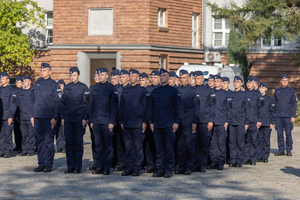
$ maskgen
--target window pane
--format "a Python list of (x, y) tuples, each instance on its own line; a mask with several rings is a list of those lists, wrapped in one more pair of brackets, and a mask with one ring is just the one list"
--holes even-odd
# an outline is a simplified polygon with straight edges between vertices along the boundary
[(193, 44), (192, 43), (193, 47), (198, 47), (197, 40), (198, 35), (197, 32), (193, 32), (193, 42), (192, 40)]
[(53, 30), (52, 29), (48, 29), (47, 32), (47, 43), (51, 43), (49, 44), (53, 43)]
[(158, 14), (159, 18), (158, 16), (158, 26), (163, 26), (164, 28), (165, 24), (165, 10), (163, 9), (159, 9)]
[(271, 46), (271, 39), (263, 39), (263, 46)]
[(229, 40), (229, 33), (225, 33), (225, 46), (228, 46)]
[(198, 15), (194, 14), (193, 17), (194, 24), (192, 25), (194, 25), (193, 28), (194, 29), (198, 29)]
[(222, 34), (224, 33), (215, 33), (215, 39), (221, 39), (222, 41)]
[(215, 40), (214, 42), (214, 46), (222, 46), (222, 40)]
[(231, 26), (228, 19), (225, 19), (225, 29), (230, 29), (231, 27)]
[(277, 38), (275, 38), (274, 41), (274, 46), (281, 46), (281, 39)]
[(216, 24), (216, 21), (218, 23), (222, 23), (222, 19), (215, 18), (214, 20)]
[(53, 26), (53, 12), (52, 11), (48, 11), (47, 14), (47, 26)]
[(214, 23), (214, 29), (222, 29), (222, 23)]

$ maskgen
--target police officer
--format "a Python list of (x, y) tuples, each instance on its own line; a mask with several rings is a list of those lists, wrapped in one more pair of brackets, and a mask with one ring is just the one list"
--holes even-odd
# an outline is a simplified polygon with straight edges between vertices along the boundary
[(149, 109), (148, 116), (151, 129), (154, 133), (154, 137), (156, 150), (156, 161), (157, 171), (153, 175), (153, 177), (161, 177), (170, 178), (173, 174), (175, 163), (174, 147), (175, 135), (180, 123), (183, 111), (182, 110), (182, 106), (180, 103), (180, 96), (177, 89), (170, 86), (168, 84), (169, 75), (167, 71), (161, 68), (160, 73), (160, 78), (161, 86), (153, 90), (149, 100)]
[(258, 157), (257, 159), (258, 161), (267, 163), (268, 161), (269, 156), (270, 152), (270, 137), (272, 129), (275, 123), (275, 104), (272, 98), (266, 93), (267, 89), (267, 85), (263, 82), (262, 81), (259, 85), (259, 89), (261, 93), (264, 98), (264, 105), (262, 105), (264, 113), (264, 117), (262, 120), (262, 124), (259, 130), (258, 145)]
[(87, 123), (88, 111), (89, 104), (88, 103), (90, 94), (87, 86), (83, 83), (79, 82), (80, 74), (78, 67), (71, 67), (69, 71), (70, 75), (71, 83), (67, 84), (64, 89), (64, 93), (62, 103), (62, 124), (65, 128), (66, 151), (67, 161), (67, 165), (68, 169), (64, 173), (81, 173), (82, 166), (83, 146), (83, 137)]
[[(297, 108), (297, 97), (294, 90), (290, 87), (288, 87), (288, 82), (289, 82), (288, 78), (284, 73), (281, 77), (281, 87), (277, 88), (273, 94), (273, 98), (275, 103), (276, 111), (276, 122), (275, 129), (277, 130), (278, 142), (278, 147), (279, 149), (275, 156), (280, 156), (285, 155), (285, 150), (287, 151), (286, 154), (288, 156), (292, 156), (291, 152), (293, 148), (293, 143), (292, 136), (291, 132), (293, 128), (293, 124), (291, 124), (295, 121)], [(286, 142), (284, 142), (283, 130), (285, 130), (286, 138)]]
[(96, 162), (97, 168), (93, 172), (93, 174), (97, 174), (110, 175), (110, 168), (112, 167), (113, 151), (113, 137), (114, 133), (113, 131), (115, 124), (117, 115), (118, 99), (118, 94), (115, 87), (111, 83), (107, 82), (108, 76), (108, 72), (106, 68), (98, 68), (97, 71), (98, 71), (99, 83), (92, 88), (90, 98), (89, 114), (90, 120), (90, 124), (93, 129), (93, 133), (95, 138), (95, 146)]
[(22, 152), (18, 155), (21, 156), (33, 156), (35, 144), (34, 123), (34, 111), (33, 113), (34, 107), (33, 92), (31, 86), (31, 82), (32, 78), (29, 76), (23, 76), (23, 90), (18, 93), (17, 96), (17, 104), (20, 109), (21, 130), (22, 134)]
[[(62, 110), (60, 110), (59, 121), (58, 119), (57, 123), (55, 127), (56, 133), (56, 144), (57, 150), (56, 148), (56, 153), (66, 153), (65, 144), (65, 143), (64, 126), (61, 125), (61, 121), (62, 117), (61, 118), (62, 112)], [(65, 82), (63, 79), (60, 79), (58, 82), (58, 83), (60, 86), (62, 93), (64, 92)]]
[(210, 88), (214, 88), (214, 77), (215, 79), (214, 75), (210, 74), (208, 78), (208, 85)]
[(122, 174), (122, 176), (129, 176), (127, 175), (139, 176), (142, 172), (142, 165), (144, 157), (143, 152), (143, 143), (145, 136), (146, 122), (147, 100), (147, 90), (143, 87), (138, 84), (139, 78), (139, 71), (134, 69), (129, 70), (130, 76), (130, 82), (131, 86), (124, 89), (121, 97), (120, 110), (120, 123), (122, 127), (124, 136), (125, 150), (126, 148), (125, 154), (126, 170)]
[(144, 73), (140, 73), (139, 82), (140, 86), (143, 87), (147, 87), (149, 84), (149, 77), (147, 73), (143, 72)]
[[(14, 120), (14, 129), (15, 141), (16, 147), (12, 150), (14, 151), (18, 151), (20, 153), (22, 150), (22, 135), (20, 127), (20, 109), (17, 105), (17, 109), (15, 113)], [(22, 76), (18, 76), (17, 75), (15, 85), (16, 83), (16, 88), (14, 90), (14, 94), (18, 95), (23, 89), (22, 88), (22, 84), (23, 78)]]
[(51, 73), (51, 66), (47, 63), (41, 63), (41, 78), (35, 82), (33, 87), (34, 101), (34, 128), (36, 139), (37, 152), (38, 158), (38, 162), (39, 166), (33, 170), (36, 172), (51, 172), (53, 163), (54, 155), (54, 140), (55, 132), (54, 128), (59, 118), (60, 106), (62, 94), (59, 84), (50, 77)]
[(229, 167), (242, 167), (244, 157), (245, 149), (245, 132), (249, 126), (249, 122), (247, 118), (246, 111), (247, 110), (246, 105), (247, 100), (246, 97), (246, 92), (241, 90), (243, 81), (241, 77), (235, 75), (234, 79), (234, 83), (235, 91), (231, 93), (233, 95), (228, 96), (227, 100), (227, 104), (229, 111), (230, 122), (229, 123), (229, 132), (228, 136), (229, 138), (229, 142), (230, 160)]
[(189, 78), (189, 85), (193, 87), (197, 84), (195, 84), (195, 78), (193, 70), (191, 73), (190, 71)]
[(213, 127), (210, 146), (210, 155), (211, 163), (208, 167), (208, 169), (213, 169), (217, 168), (219, 170), (223, 170), (224, 168), (225, 161), (226, 157), (226, 144), (227, 130), (229, 122), (229, 116), (227, 104), (227, 99), (228, 93), (222, 89), (222, 80), (221, 76), (217, 75), (215, 75), (215, 82), (213, 92), (215, 93), (211, 97), (213, 105), (213, 112), (217, 113), (213, 116), (215, 116), (213, 120)]
[(1, 104), (0, 109), (1, 109), (0, 113), (2, 114), (2, 119), (0, 133), (0, 156), (6, 158), (10, 158), (10, 153), (12, 149), (12, 130), (14, 122), (13, 121), (13, 117), (16, 111), (16, 95), (14, 94), (14, 90), (9, 84), (10, 79), (8, 73), (6, 72), (2, 72), (1, 74), (0, 72), (1, 81), (2, 87), (1, 85), (0, 92)]
[(256, 165), (257, 153), (258, 143), (257, 143), (259, 131), (264, 114), (261, 106), (263, 101), (264, 101), (262, 96), (260, 92), (254, 89), (254, 80), (252, 76), (248, 76), (247, 79), (247, 83), (248, 91), (246, 91), (247, 97), (247, 101), (246, 105), (247, 111), (247, 118), (249, 121), (249, 127), (247, 130), (245, 142), (245, 151), (244, 164), (247, 164)]
[(213, 92), (211, 88), (204, 84), (204, 77), (202, 71), (195, 71), (195, 77), (197, 102), (198, 106), (197, 110), (199, 118), (197, 129), (197, 134), (195, 142), (195, 150), (194, 167), (193, 171), (195, 172), (199, 171), (200, 172), (206, 172), (207, 163), (208, 159), (209, 151), (210, 132), (213, 127), (213, 120), (214, 114), (212, 111), (211, 96), (213, 96)]
[(175, 136), (179, 136), (178, 141), (178, 159), (179, 169), (175, 171), (175, 174), (182, 174), (189, 175), (192, 173), (194, 157), (195, 149), (195, 144), (197, 124), (199, 120), (198, 118), (197, 105), (196, 93), (196, 89), (189, 84), (189, 79), (190, 79), (188, 71), (184, 70), (180, 70), (180, 80), (181, 86), (177, 88), (180, 94), (184, 112), (182, 118), (179, 129), (176, 131), (180, 133)]
[(260, 91), (259, 90), (259, 84), (260, 78), (255, 77), (253, 78), (254, 82), (254, 90)]
[(222, 77), (222, 89), (226, 91), (232, 91), (229, 89), (230, 85), (230, 79), (227, 77)]
[(169, 71), (170, 78), (168, 82), (169, 85), (178, 89), (178, 85), (177, 87), (176, 82), (177, 77), (176, 72), (172, 71)]
[[(148, 121), (145, 134), (144, 147), (146, 162), (146, 169), (142, 172), (147, 173), (153, 173), (155, 170), (155, 163), (156, 157), (155, 159), (156, 153), (154, 138), (154, 134), (150, 127), (149, 123)], [(153, 90), (159, 87), (160, 87), (160, 74), (158, 70), (153, 70), (150, 75), (150, 77), (151, 85), (147, 86), (146, 89), (148, 92), (147, 96), (149, 98)]]

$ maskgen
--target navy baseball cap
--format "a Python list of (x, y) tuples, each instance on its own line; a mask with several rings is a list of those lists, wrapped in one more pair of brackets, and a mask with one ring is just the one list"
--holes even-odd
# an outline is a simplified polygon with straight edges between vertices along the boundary
[(258, 83), (260, 80), (260, 78), (255, 78), (254, 76), (253, 80)]
[(227, 82), (226, 81), (230, 82), (230, 79), (227, 77), (222, 77), (223, 82)]
[(286, 76), (288, 75), (283, 74), (281, 77), (281, 79), (289, 78)]
[(170, 77), (177, 77), (176, 72), (172, 71), (169, 72)]
[(41, 69), (48, 68), (50, 68), (51, 70), (50, 64), (46, 63), (42, 63), (41, 65)]
[(195, 77), (203, 75), (203, 72), (201, 71), (195, 71), (194, 73)]
[(247, 78), (247, 82), (255, 81), (254, 80), (254, 79), (252, 75), (249, 75)]
[(79, 68), (77, 67), (71, 67), (69, 70), (70, 74), (73, 74), (75, 72), (79, 72)]
[(242, 78), (239, 76), (235, 76), (234, 79), (234, 81), (241, 80), (242, 82)]
[(179, 71), (180, 77), (182, 75), (189, 74), (187, 70), (182, 69), (182, 70)]
[(265, 82), (261, 82), (259, 85), (259, 87), (266, 87), (267, 86)]
[(210, 74), (208, 78), (209, 79), (215, 79), (215, 76), (211, 74)]
[(61, 79), (57, 82), (61, 85), (62, 84), (66, 85), (65, 84), (65, 83), (63, 79)]
[(215, 80), (218, 79), (222, 80), (222, 77), (219, 75), (215, 75), (214, 78)]
[(189, 76), (194, 77), (195, 75), (193, 71), (191, 72), (190, 72)]
[(126, 70), (121, 70), (120, 75), (123, 75), (128, 74), (129, 76), (129, 72)]
[(23, 80), (27, 79), (31, 80), (33, 79), (29, 76), (24, 75), (23, 78)]
[(160, 72), (157, 70), (153, 70), (151, 73), (151, 75), (158, 76), (160, 75)]
[(23, 79), (23, 77), (21, 76), (17, 76), (16, 79), (16, 81), (22, 81)]
[(130, 69), (129, 72), (131, 74), (138, 74), (139, 76), (140, 72), (138, 70), (134, 69)]
[(97, 68), (96, 70), (98, 75), (99, 74), (105, 72), (109, 73), (107, 72), (109, 71), (105, 68)]
[(149, 78), (148, 74), (144, 72), (143, 72), (141, 73), (140, 74), (140, 79), (145, 78)]
[(161, 68), (159, 72), (160, 72), (160, 74), (166, 73), (170, 73), (168, 71), (162, 68)]
[(0, 72), (0, 76), (1, 78), (6, 76), (10, 77), (8, 73), (6, 72), (2, 72), (1, 74)]
[(117, 69), (113, 70), (111, 73), (111, 77), (115, 76), (120, 75), (120, 71)]

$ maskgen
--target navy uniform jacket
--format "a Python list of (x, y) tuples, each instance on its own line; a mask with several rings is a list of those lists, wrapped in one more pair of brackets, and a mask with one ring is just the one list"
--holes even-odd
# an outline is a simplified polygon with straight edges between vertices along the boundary
[(295, 93), (295, 90), (289, 87), (283, 88), (284, 87), (280, 87), (276, 89), (273, 95), (273, 99), (275, 103), (276, 109), (276, 117), (292, 117), (296, 118), (297, 104), (297, 97)]
[(0, 99), (1, 97), (0, 106), (0, 114), (2, 114), (2, 120), (6, 120), (10, 118), (13, 118), (16, 111), (16, 108), (17, 106), (15, 102), (16, 98), (16, 96), (14, 93), (14, 88), (13, 88), (9, 85), (5, 87), (1, 86), (0, 89)]
[(149, 96), (150, 96), (153, 90), (161, 86), (160, 84), (159, 84), (155, 86), (151, 85), (147, 86), (146, 89), (148, 92)]
[[(17, 110), (16, 108), (15, 116), (14, 117), (19, 119), (20, 121), (20, 109), (18, 105), (17, 106)], [(14, 94), (17, 95), (24, 89), (20, 88), (15, 88), (14, 90)]]
[(83, 83), (78, 81), (77, 83), (70, 83), (65, 86), (64, 91), (62, 107), (62, 119), (63, 119), (67, 122), (81, 122), (83, 119), (86, 120), (88, 119), (88, 110), (89, 106), (88, 102), (90, 94), (89, 91), (88, 87)]
[(264, 114), (261, 105), (264, 100), (263, 95), (262, 97), (261, 93), (256, 90), (252, 89), (254, 90), (250, 90), (246, 91), (247, 101), (246, 106), (247, 110), (246, 115), (247, 113), (247, 118), (251, 124), (252, 123), (262, 122), (263, 116)]
[(249, 120), (247, 119), (246, 110), (247, 112), (246, 104), (247, 100), (245, 91), (240, 90), (238, 91), (233, 91), (229, 93), (228, 94), (227, 100), (227, 104), (229, 111), (229, 124), (234, 125), (240, 125), (244, 126), (245, 125), (249, 125)]
[(166, 86), (161, 86), (153, 90), (150, 96), (149, 101), (149, 105), (148, 118), (149, 124), (154, 124), (154, 128), (170, 128), (172, 127), (174, 123), (180, 124), (183, 110), (182, 109), (182, 105), (180, 102), (180, 95), (177, 89), (172, 87), (168, 85), (164, 85)]
[(195, 86), (196, 90), (196, 95), (198, 99), (198, 109), (197, 109), (199, 117), (199, 122), (197, 123), (206, 124), (209, 122), (213, 122), (214, 114), (212, 111), (211, 105), (212, 107), (211, 100), (211, 95), (213, 95), (213, 90), (209, 87), (203, 84), (199, 86)]
[(128, 87), (123, 90), (120, 103), (120, 108), (119, 112), (120, 118), (119, 124), (123, 124), (124, 128), (141, 128), (143, 123), (146, 123), (147, 107), (147, 90), (143, 87), (141, 87), (138, 83), (137, 85)]
[(118, 107), (120, 104), (120, 100), (122, 93), (122, 91), (123, 89), (121, 84), (117, 84), (119, 85), (115, 85), (116, 89), (116, 90), (118, 93)]
[(34, 117), (34, 101), (33, 92), (32, 88), (28, 89), (25, 89), (20, 92), (17, 94), (17, 98), (16, 100), (17, 104), (20, 109), (20, 119), (23, 121), (28, 121), (32, 118)]
[(262, 106), (264, 114), (264, 116), (262, 120), (262, 126), (270, 126), (270, 124), (273, 124), (274, 126), (275, 120), (275, 104), (272, 98), (266, 94), (265, 93), (263, 105)]
[(61, 89), (58, 83), (55, 81), (50, 77), (47, 79), (39, 78), (35, 83), (33, 87), (34, 101), (34, 118), (44, 118), (46, 119), (51, 118), (57, 119), (61, 116), (59, 116), (61, 107), (61, 100), (62, 96)]
[(229, 122), (229, 113), (227, 105), (227, 102), (228, 92), (222, 89), (216, 90), (214, 87), (213, 92), (214, 94), (211, 95), (212, 107), (212, 112), (216, 113), (214, 115), (213, 121), (214, 125), (224, 125), (226, 121), (228, 124)]
[(89, 114), (90, 123), (101, 124), (116, 124), (117, 111), (118, 103), (118, 94), (116, 90), (115, 86), (108, 82), (104, 82), (106, 83), (98, 83), (91, 87), (90, 93), (90, 97)]
[(198, 114), (197, 111), (197, 104), (196, 89), (188, 84), (189, 85), (177, 87), (179, 88), (178, 89), (181, 99), (183, 106), (183, 115), (181, 121), (182, 126), (191, 126), (192, 123), (197, 124), (199, 120)]

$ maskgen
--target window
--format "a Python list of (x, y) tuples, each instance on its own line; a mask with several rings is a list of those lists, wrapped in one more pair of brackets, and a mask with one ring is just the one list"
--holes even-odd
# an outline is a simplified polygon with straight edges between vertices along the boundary
[(192, 47), (198, 47), (198, 29), (199, 21), (198, 23), (199, 14), (195, 13), (193, 13), (192, 18)]
[(53, 42), (53, 11), (47, 11), (46, 18), (46, 44), (52, 44)]
[(158, 11), (158, 26), (161, 27), (166, 27), (166, 23), (164, 22), (166, 22), (165, 18), (166, 18), (165, 14), (166, 16), (166, 9), (163, 9), (159, 8)]
[(161, 55), (160, 58), (160, 68), (167, 69), (167, 57), (169, 56), (165, 55)]
[(113, 35), (113, 9), (111, 8), (102, 8), (98, 9), (89, 9), (88, 29), (88, 35), (105, 35), (103, 36), (109, 35)]
[(227, 47), (228, 45), (230, 29), (231, 27), (228, 19), (223, 19), (213, 18), (213, 46), (216, 47)]
[(277, 38), (273, 36), (269, 37), (271, 38), (263, 38), (261, 39), (262, 47), (263, 48), (270, 48), (277, 47), (281, 47), (282, 43), (282, 39), (281, 38)]

